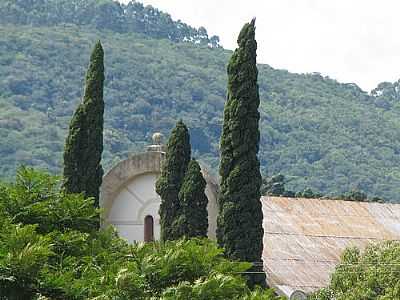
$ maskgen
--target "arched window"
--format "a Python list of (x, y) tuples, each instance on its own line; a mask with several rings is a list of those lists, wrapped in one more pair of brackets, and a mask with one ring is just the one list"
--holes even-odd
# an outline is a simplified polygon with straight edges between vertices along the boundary
[(149, 215), (145, 217), (144, 222), (144, 242), (150, 242), (154, 241), (154, 220), (152, 216), (150, 215)]

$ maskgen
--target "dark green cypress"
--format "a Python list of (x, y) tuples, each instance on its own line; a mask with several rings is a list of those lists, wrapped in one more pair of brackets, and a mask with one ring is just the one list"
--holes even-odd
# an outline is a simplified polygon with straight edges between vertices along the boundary
[(69, 133), (66, 141), (64, 153), (64, 186), (67, 193), (83, 193), (88, 197), (93, 197), (95, 200), (95, 205), (99, 206), (99, 190), (102, 182), (103, 170), (101, 163), (101, 159), (103, 148), (103, 126), (104, 102), (103, 98), (104, 76), (104, 52), (100, 41), (96, 43), (90, 58), (90, 62), (86, 76), (86, 82), (83, 100), (79, 105), (72, 118), (69, 128)]
[[(220, 246), (224, 247), (226, 255), (231, 258), (251, 262), (261, 262), (263, 243), (263, 229), (262, 225), (263, 217), (260, 199), (260, 189), (262, 181), (260, 171), (260, 164), (257, 156), (259, 148), (260, 135), (259, 130), (259, 91), (257, 82), (258, 72), (256, 62), (256, 55), (257, 43), (255, 39), (255, 19), (243, 26), (238, 38), (238, 47), (234, 52), (228, 65), (228, 85), (227, 100), (225, 104), (223, 129), (220, 143), (221, 155), (220, 169), (221, 181), (221, 189), (219, 197), (219, 210), (217, 237)], [(265, 274), (249, 274), (249, 285), (258, 284), (265, 285)], [(261, 268), (255, 267), (251, 270), (261, 271)]]
[(180, 209), (181, 208), (178, 195), (190, 160), (191, 154), (190, 138), (188, 130), (185, 124), (180, 120), (172, 131), (168, 141), (165, 159), (163, 163), (160, 176), (156, 183), (156, 192), (160, 195), (161, 199), (160, 210), (159, 208), (161, 230), (160, 235), (162, 241), (173, 240), (180, 238), (180, 230), (175, 222), (179, 215)]
[(195, 237), (207, 237), (208, 227), (208, 213), (207, 209), (208, 199), (205, 193), (206, 182), (201, 172), (200, 166), (196, 160), (192, 159), (189, 164), (179, 194), (179, 199), (181, 207), (176, 226), (179, 228), (182, 237), (190, 238)]

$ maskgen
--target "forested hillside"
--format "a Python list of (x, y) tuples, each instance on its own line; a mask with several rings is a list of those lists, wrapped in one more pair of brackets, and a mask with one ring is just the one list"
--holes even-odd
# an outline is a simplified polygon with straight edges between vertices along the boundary
[[(177, 21), (172, 21), (169, 15), (134, 2), (129, 5), (118, 5), (109, 0), (3, 0), (0, 4), (0, 172), (2, 178), (12, 177), (18, 164), (26, 164), (59, 172), (67, 127), (74, 109), (82, 96), (84, 73), (88, 63), (90, 51), (96, 40), (101, 39), (105, 52), (106, 79), (105, 86), (106, 113), (105, 118), (105, 169), (134, 151), (142, 151), (149, 142), (153, 132), (160, 131), (167, 135), (178, 119), (182, 118), (189, 127), (195, 156), (217, 171), (219, 142), (226, 89), (226, 65), (231, 52), (218, 46), (218, 37), (209, 38), (204, 28), (196, 29)], [(264, 175), (283, 173), (291, 179), (290, 188), (298, 191), (308, 187), (326, 194), (339, 194), (357, 187), (372, 196), (379, 196), (391, 201), (400, 201), (400, 110), (399, 83), (382, 83), (370, 95), (353, 84), (342, 84), (318, 74), (294, 74), (259, 64), (259, 80), (261, 99), (261, 134), (260, 157)]]

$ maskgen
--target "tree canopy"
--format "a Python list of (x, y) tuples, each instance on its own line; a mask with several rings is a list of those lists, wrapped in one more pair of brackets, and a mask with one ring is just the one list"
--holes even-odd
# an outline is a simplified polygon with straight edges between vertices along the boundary
[[(83, 95), (85, 68), (94, 43), (100, 38), (107, 50), (104, 95), (106, 100), (103, 163), (105, 170), (134, 152), (140, 152), (151, 139), (152, 133), (161, 131), (166, 136), (181, 117), (191, 131), (193, 154), (198, 160), (212, 167), (213, 174), (217, 173), (223, 110), (226, 93), (226, 65), (232, 52), (219, 48), (211, 48), (204, 44), (174, 42), (166, 38), (155, 38), (148, 34), (132, 31), (119, 33), (110, 29), (101, 30), (91, 25), (78, 25), (74, 23), (62, 23), (55, 25), (22, 25), (14, 21), (0, 24), (0, 139), (0, 177), (12, 180), (19, 164), (29, 165), (59, 173), (62, 168), (62, 153), (68, 125), (72, 115)], [(370, 95), (352, 84), (344, 84), (317, 74), (294, 74), (259, 63), (260, 118), (260, 148), (259, 157), (263, 173), (266, 177), (281, 173), (291, 179), (286, 188), (293, 191), (302, 191), (308, 188), (324, 195), (339, 195), (355, 189), (363, 191), (371, 197), (380, 197), (387, 201), (400, 201), (400, 98), (396, 92), (396, 84), (386, 83)], [(30, 9), (24, 7), (24, 3), (41, 3), (45, 1), (13, 1), (28, 16)], [(7, 14), (3, 7), (12, 0), (0, 1), (0, 23)], [(78, 2), (67, 0), (65, 4)]]
[(182, 236), (181, 225), (176, 223), (182, 212), (182, 204), (179, 198), (179, 195), (183, 182), (191, 157), (191, 149), (189, 131), (185, 124), (180, 119), (172, 131), (169, 137), (166, 148), (165, 159), (162, 164), (161, 173), (156, 183), (156, 191), (160, 196), (161, 200), (159, 212), (160, 216), (160, 236), (162, 241), (179, 239)]
[(367, 299), (388, 300), (400, 298), (400, 284), (399, 280), (400, 266), (400, 244), (397, 240), (369, 246), (362, 252), (356, 248), (349, 248), (343, 253), (341, 262), (336, 268), (334, 273), (332, 274), (331, 281), (328, 287), (317, 292), (309, 298), (312, 300), (352, 300)]
[(42, 26), (51, 26), (69, 24), (88, 26), (101, 30), (110, 30), (120, 33), (137, 32), (153, 38), (163, 38), (168, 39), (174, 42), (187, 42), (206, 45), (216, 48), (220, 47), (218, 35), (209, 37), (207, 31), (204, 27), (195, 28), (188, 25), (179, 20), (177, 21), (172, 20), (171, 16), (149, 5), (145, 6), (141, 3), (134, 0), (124, 4), (114, 0), (44, 0), (32, 1), (2, 0), (0, 4), (0, 24), (12, 24)]
[(67, 194), (60, 190), (60, 179), (28, 168), (23, 168), (18, 171), (16, 182), (9, 184), (0, 183), (0, 300), (48, 300), (53, 299), (86, 300), (90, 299), (119, 300), (133, 299), (144, 300), (191, 299), (195, 300), (218, 299), (278, 300), (271, 290), (250, 292), (241, 274), (249, 268), (250, 264), (230, 261), (222, 257), (223, 250), (217, 247), (215, 243), (206, 239), (183, 240), (171, 242), (128, 245), (125, 240), (120, 239), (112, 228), (97, 230), (97, 220), (99, 212), (95, 208), (91, 199), (85, 199), (82, 194)]
[[(219, 209), (217, 235), (218, 242), (225, 250), (226, 255), (230, 258), (257, 263), (261, 261), (263, 245), (263, 216), (260, 199), (260, 192), (262, 180), (260, 172), (260, 163), (258, 159), (259, 141), (260, 141), (259, 122), (260, 117), (259, 110), (260, 98), (259, 100), (258, 72), (256, 62), (257, 43), (255, 37), (255, 18), (249, 23), (244, 24), (238, 38), (238, 47), (234, 52), (229, 62), (227, 70), (228, 74), (228, 87), (227, 98), (224, 109), (223, 131), (221, 137), (221, 149), (219, 173), (221, 177), (220, 192), (218, 198)], [(249, 284), (265, 284), (265, 276), (255, 274), (249, 277)], [(258, 272), (263, 270), (253, 269)]]
[(208, 212), (207, 207), (208, 203), (208, 199), (205, 193), (206, 181), (202, 174), (200, 165), (195, 159), (191, 159), (188, 165), (186, 173), (183, 179), (181, 188), (178, 196), (181, 207), (180, 215), (176, 221), (177, 222), (176, 226), (179, 226), (182, 234), (182, 236), (189, 238), (196, 237), (207, 237), (208, 227)]
[(103, 170), (101, 163), (103, 148), (104, 106), (103, 92), (104, 84), (104, 51), (99, 40), (95, 46), (90, 58), (90, 64), (86, 75), (85, 92), (82, 102), (78, 106), (71, 120), (64, 150), (64, 186), (67, 192), (72, 193), (83, 193), (88, 197), (94, 197), (96, 206), (99, 207), (99, 199), (100, 187), (102, 182)]

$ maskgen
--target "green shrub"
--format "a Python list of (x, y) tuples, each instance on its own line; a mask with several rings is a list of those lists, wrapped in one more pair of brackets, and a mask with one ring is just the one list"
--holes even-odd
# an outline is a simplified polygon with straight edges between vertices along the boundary
[(400, 242), (396, 241), (391, 241), (375, 245), (371, 245), (362, 253), (358, 248), (349, 248), (343, 253), (341, 262), (337, 267), (331, 278), (331, 281), (328, 287), (317, 292), (309, 298), (319, 300), (350, 300), (371, 299), (385, 300), (400, 299), (400, 283), (399, 279), (400, 269)]
[[(60, 179), (28, 168), (20, 168), (15, 183), (0, 185), (0, 300), (25, 300), (42, 299), (83, 300), (174, 299), (247, 299), (274, 299), (270, 298), (251, 298), (252, 293), (245, 287), (245, 281), (240, 274), (249, 268), (251, 264), (229, 261), (222, 256), (223, 249), (218, 248), (215, 242), (205, 239), (198, 239), (128, 245), (125, 240), (120, 239), (113, 228), (105, 228), (99, 231), (94, 229), (100, 213), (94, 208), (92, 199), (85, 199), (82, 195), (66, 194), (60, 187)], [(259, 295), (272, 295), (269, 289)], [(192, 298), (183, 298), (188, 294)]]

